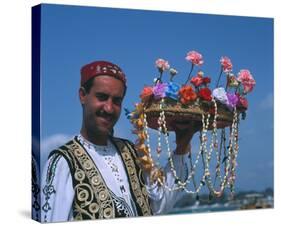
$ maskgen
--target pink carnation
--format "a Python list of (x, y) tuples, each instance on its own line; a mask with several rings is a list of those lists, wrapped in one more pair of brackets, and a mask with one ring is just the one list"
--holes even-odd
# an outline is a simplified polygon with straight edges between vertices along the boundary
[(169, 62), (163, 59), (157, 59), (155, 63), (157, 68), (162, 71), (168, 70), (170, 67), (169, 63), (167, 63)]
[(195, 65), (200, 66), (202, 65), (204, 61), (203, 62), (203, 58), (201, 54), (195, 51), (190, 51), (189, 53), (188, 51), (186, 58), (185, 58), (186, 60), (191, 61), (191, 63)]
[(228, 72), (232, 71), (232, 67), (233, 67), (230, 59), (229, 58), (224, 56), (225, 57), (221, 57), (220, 62), (224, 72)]
[(238, 73), (238, 77), (237, 80), (242, 83), (244, 89), (244, 93), (247, 93), (252, 91), (256, 83), (249, 70), (243, 69)]

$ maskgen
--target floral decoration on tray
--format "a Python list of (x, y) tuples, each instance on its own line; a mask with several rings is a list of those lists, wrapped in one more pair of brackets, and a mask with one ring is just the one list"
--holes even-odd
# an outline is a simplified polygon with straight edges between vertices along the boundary
[[(205, 169), (199, 186), (195, 186), (193, 193), (197, 193), (206, 182), (211, 192), (217, 196), (221, 195), (225, 187), (228, 186), (233, 188), (234, 184), (236, 161), (238, 150), (238, 126), (240, 118), (245, 119), (248, 106), (247, 94), (252, 91), (256, 83), (250, 71), (246, 69), (241, 69), (236, 76), (233, 72), (233, 66), (230, 58), (223, 56), (220, 60), (220, 72), (213, 89), (211, 87), (212, 78), (206, 75), (200, 68), (204, 63), (203, 56), (196, 51), (189, 51), (185, 59), (192, 64), (184, 84), (180, 84), (175, 81), (179, 74), (175, 68), (170, 67), (169, 62), (163, 59), (157, 59), (155, 65), (159, 73), (159, 77), (155, 78), (152, 85), (144, 87), (140, 95), (140, 102), (135, 105), (135, 109), (132, 111), (125, 110), (127, 115), (134, 127), (133, 132), (137, 135), (136, 146), (142, 157), (138, 158), (140, 163), (144, 169), (151, 172), (152, 180), (156, 180), (163, 185), (165, 180), (161, 167), (156, 164), (151, 154), (150, 140), (148, 128), (154, 129), (158, 131), (158, 142), (156, 150), (158, 157), (162, 151), (160, 137), (164, 136), (169, 156), (169, 161), (174, 175), (178, 182), (178, 189), (185, 189), (189, 192), (192, 192), (185, 187), (194, 179), (195, 167), (199, 160), (198, 156), (192, 166), (192, 170), (186, 181), (180, 181), (174, 169), (168, 137), (170, 131), (174, 131), (173, 122), (192, 120), (202, 123), (202, 129), (200, 132), (200, 149), (197, 156), (206, 154), (203, 160)], [(222, 146), (222, 142), (226, 142), (224, 128), (230, 127), (229, 144), (224, 146), (225, 160), (225, 176), (221, 177), (220, 189), (216, 191), (211, 182), (210, 165), (210, 157), (213, 150), (221, 153)], [(222, 140), (219, 147), (217, 131), (220, 127), (223, 131), (221, 137)], [(207, 151), (208, 131), (211, 131), (211, 139), (210, 149)], [(216, 169), (216, 179), (221, 171), (221, 162), (218, 162)], [(220, 83), (223, 73), (226, 77), (226, 83), (223, 87)], [(199, 69), (194, 73), (196, 66)], [(169, 73), (169, 78), (164, 77)]]

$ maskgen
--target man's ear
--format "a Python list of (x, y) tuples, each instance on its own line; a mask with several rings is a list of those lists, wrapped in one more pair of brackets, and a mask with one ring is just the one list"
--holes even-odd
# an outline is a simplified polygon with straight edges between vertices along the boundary
[(84, 87), (80, 87), (79, 89), (79, 93), (80, 103), (83, 105), (85, 102), (87, 94), (86, 91)]

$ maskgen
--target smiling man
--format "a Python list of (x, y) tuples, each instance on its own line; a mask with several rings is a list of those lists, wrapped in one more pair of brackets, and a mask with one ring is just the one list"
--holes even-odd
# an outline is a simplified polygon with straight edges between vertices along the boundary
[[(120, 115), (122, 102), (125, 92), (125, 87), (122, 81), (115, 78), (107, 75), (99, 76), (98, 75), (95, 79), (91, 79), (87, 82), (91, 84), (84, 87), (82, 86), (79, 91), (80, 100), (83, 107), (83, 122), (82, 126), (81, 133), (86, 139), (98, 145), (106, 145), (107, 139), (113, 127), (117, 121)], [(88, 86), (94, 88), (87, 88)]]
[[(113, 136), (113, 129), (120, 116), (123, 99), (126, 93), (126, 76), (119, 66), (106, 61), (97, 61), (86, 65), (81, 70), (81, 86), (79, 90), (79, 96), (83, 111), (83, 117), (82, 126), (79, 134), (66, 144), (51, 152), (43, 172), (41, 204), (42, 202), (41, 221), (50, 222), (90, 219), (102, 219), (120, 217), (145, 216), (165, 213), (171, 209), (179, 196), (180, 192), (170, 192), (157, 183), (153, 183), (136, 162), (137, 154), (133, 145), (130, 141)], [(187, 154), (190, 150), (190, 141), (193, 135), (198, 129), (189, 125), (187, 126), (180, 125), (176, 131), (176, 140), (177, 146), (172, 159), (182, 179), (186, 177), (185, 161), (187, 160)], [(165, 169), (166, 177), (166, 186), (175, 187), (175, 179), (168, 165)]]

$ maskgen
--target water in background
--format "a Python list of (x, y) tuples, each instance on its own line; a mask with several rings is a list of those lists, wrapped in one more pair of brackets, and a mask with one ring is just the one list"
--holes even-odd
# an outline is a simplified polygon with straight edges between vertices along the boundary
[(185, 195), (185, 197), (182, 197), (179, 202), (175, 206), (175, 208), (168, 214), (179, 214), (198, 213), (209, 212), (228, 211), (250, 209), (261, 209), (272, 208), (274, 207), (273, 190), (269, 188), (262, 192), (241, 192), (237, 194), (234, 198), (229, 198), (231, 196), (227, 195), (218, 199), (207, 197), (210, 195), (201, 195), (198, 200), (194, 199), (194, 196), (189, 195)]

